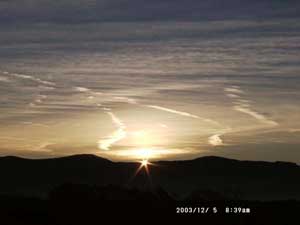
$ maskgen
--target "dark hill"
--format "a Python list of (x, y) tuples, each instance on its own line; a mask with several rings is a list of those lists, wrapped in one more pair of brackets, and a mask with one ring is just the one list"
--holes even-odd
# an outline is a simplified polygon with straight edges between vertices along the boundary
[(1, 183), (0, 190), (0, 194), (20, 194), (30, 196), (45, 196), (57, 186), (67, 183), (72, 183), (102, 186), (111, 185), (116, 185), (144, 189), (148, 189), (159, 186), (165, 190), (178, 198), (185, 198), (196, 193), (217, 193), (228, 198), (270, 200), (293, 199), (300, 199), (300, 168), (297, 164), (284, 162), (271, 162), (241, 161), (217, 157), (206, 157), (185, 161), (161, 161), (150, 167), (150, 177), (149, 179), (143, 169), (135, 178), (134, 173), (139, 168), (139, 163), (120, 163), (114, 162), (92, 155), (76, 155), (67, 157), (48, 159), (41, 159), (37, 160), (14, 157), (0, 157), (0, 177)]

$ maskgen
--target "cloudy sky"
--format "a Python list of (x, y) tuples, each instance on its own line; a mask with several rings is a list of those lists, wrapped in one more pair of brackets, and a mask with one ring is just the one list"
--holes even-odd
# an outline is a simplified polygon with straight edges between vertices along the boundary
[(256, 19), (297, 17), (299, 14), (300, 4), (298, 0), (201, 0), (203, 1), (195, 0), (98, 0), (62, 0), (58, 1), (46, 0), (0, 0), (0, 19), (3, 23), (10, 22), (49, 22), (60, 23), (65, 22), (69, 23), (113, 21), (132, 21), (155, 20), (160, 21), (189, 20), (199, 20), (249, 18)]
[(133, 160), (147, 158), (152, 160), (165, 159), (188, 159), (206, 155), (216, 155), (239, 159), (300, 162), (300, 20), (299, 16), (300, 2), (292, 0), (284, 1), (259, 0), (202, 1), (140, 0), (84, 0), (54, 2), (49, 0), (0, 1), (0, 155), (17, 155), (31, 158), (52, 157), (74, 154), (90, 153), (116, 160)]

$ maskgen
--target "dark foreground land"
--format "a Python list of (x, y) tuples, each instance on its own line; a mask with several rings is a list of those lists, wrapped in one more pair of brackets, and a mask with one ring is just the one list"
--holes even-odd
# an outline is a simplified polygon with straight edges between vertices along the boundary
[[(65, 184), (59, 187), (51, 192), (47, 199), (11, 196), (4, 196), (0, 197), (0, 213), (1, 217), (0, 224), (15, 225), (36, 225), (45, 224), (54, 225), (101, 224), (108, 221), (112, 223), (117, 220), (142, 223), (147, 222), (154, 222), (158, 223), (175, 221), (189, 224), (189, 221), (197, 221), (198, 224), (247, 224), (251, 225), (262, 224), (299, 224), (300, 202), (290, 200), (286, 201), (261, 202), (257, 201), (233, 200), (210, 200), (204, 199), (186, 200), (176, 200), (171, 197), (163, 189), (157, 189), (150, 191), (142, 191), (135, 189), (129, 189), (115, 186), (99, 187), (95, 187), (84, 185)], [(217, 193), (201, 193), (209, 198), (217, 195)], [(228, 211), (226, 214), (226, 207)]]
[(136, 172), (141, 165), (137, 163), (116, 163), (91, 155), (81, 155), (54, 159), (31, 160), (14, 157), (0, 157), (0, 224), (12, 225), (17, 224), (64, 224), (99, 224), (117, 219), (134, 221), (142, 217), (141, 223), (148, 222), (152, 220), (159, 222), (165, 219), (186, 222), (191, 219), (196, 219), (202, 224), (299, 224), (300, 200), (300, 167), (294, 163), (278, 162), (274, 163), (262, 162), (239, 161), (215, 157), (205, 157), (189, 161), (167, 162), (157, 162), (149, 167), (149, 175), (143, 167), (137, 174)]

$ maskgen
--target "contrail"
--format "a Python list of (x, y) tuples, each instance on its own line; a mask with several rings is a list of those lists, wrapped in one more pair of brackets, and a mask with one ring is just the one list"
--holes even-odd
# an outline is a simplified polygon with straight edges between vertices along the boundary
[(266, 124), (273, 126), (277, 126), (279, 124), (276, 122), (268, 119), (263, 115), (259, 114), (258, 112), (254, 111), (249, 108), (242, 107), (242, 106), (237, 105), (233, 108), (237, 111), (247, 114), (260, 121)]
[(25, 79), (33, 81), (44, 85), (54, 86), (57, 85), (53, 82), (43, 80), (39, 78), (34, 77), (30, 75), (21, 74), (15, 73), (10, 73), (10, 75), (21, 79)]
[(125, 138), (126, 136), (126, 130), (125, 132), (126, 127), (123, 123), (114, 113), (110, 112), (106, 112), (111, 118), (113, 123), (117, 126), (117, 130), (112, 133), (111, 135), (106, 138), (99, 140), (98, 143), (99, 148), (103, 150), (109, 150), (112, 145), (117, 142)]
[(179, 111), (172, 109), (158, 106), (152, 105), (147, 105), (147, 107), (152, 108), (159, 110), (160, 110), (176, 114), (183, 116), (189, 117), (197, 119), (200, 119), (200, 117), (196, 115), (191, 114), (186, 112)]
[(207, 118), (200, 117), (198, 116), (187, 112), (179, 111), (172, 109), (159, 106), (153, 105), (144, 105), (147, 107), (159, 110), (164, 111), (171, 113), (172, 113), (183, 116), (192, 118), (196, 119), (200, 119), (204, 121), (205, 122), (213, 124), (217, 126), (222, 126), (219, 123), (211, 119)]
[[(238, 94), (246, 93), (244, 91), (240, 89), (241, 88), (237, 86), (233, 86), (229, 88), (224, 88), (224, 90), (227, 94), (227, 96), (231, 98), (238, 99), (238, 102), (234, 102), (234, 104), (233, 109), (240, 112), (244, 113), (256, 119), (261, 122), (271, 126), (275, 126), (279, 125), (278, 123), (267, 118), (263, 115), (253, 110), (249, 100), (245, 99), (242, 99)], [(235, 94), (230, 94), (233, 93)]]

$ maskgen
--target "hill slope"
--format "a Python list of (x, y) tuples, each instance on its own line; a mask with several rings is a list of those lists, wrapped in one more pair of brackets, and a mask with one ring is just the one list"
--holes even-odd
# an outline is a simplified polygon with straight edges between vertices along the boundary
[(45, 195), (54, 188), (65, 183), (78, 183), (102, 186), (113, 184), (112, 185), (130, 186), (148, 189), (151, 186), (160, 186), (168, 192), (180, 197), (184, 197), (190, 194), (199, 191), (208, 190), (221, 193), (225, 196), (244, 199), (274, 200), (287, 199), (300, 199), (300, 166), (292, 163), (276, 162), (239, 161), (217, 157), (205, 157), (187, 161), (165, 161), (157, 162), (149, 167), (150, 171), (150, 179), (143, 168), (134, 178), (134, 175), (140, 165), (139, 163), (117, 163), (92, 155), (77, 155), (61, 158), (34, 160), (15, 157), (0, 157), (0, 177), (1, 181), (0, 194)]

